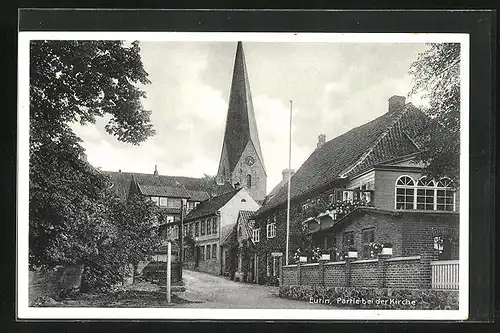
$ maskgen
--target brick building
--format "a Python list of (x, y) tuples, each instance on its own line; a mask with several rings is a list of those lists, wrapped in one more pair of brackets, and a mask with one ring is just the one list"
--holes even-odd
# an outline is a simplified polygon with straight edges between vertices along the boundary
[[(372, 121), (351, 130), (329, 141), (320, 134), (317, 148), (291, 178), (290, 240), (289, 263), (295, 262), (293, 255), (297, 249), (314, 248), (318, 247), (334, 261), (350, 250), (357, 250), (360, 259), (371, 259), (374, 243), (392, 243), (394, 257), (422, 255), (427, 258), (442, 259), (458, 258), (458, 215), (459, 201), (458, 192), (446, 178), (436, 182), (422, 177), (422, 164), (415, 161), (415, 157), (425, 144), (423, 133), (427, 130), (430, 123), (426, 115), (411, 104), (406, 104), (404, 97), (394, 96), (389, 99), (389, 111)], [(287, 203), (287, 186), (278, 191), (253, 215), (257, 262), (255, 270), (258, 282), (276, 283), (285, 262)]]
[(236, 257), (235, 247), (236, 243), (235, 226), (237, 222), (240, 211), (250, 211), (254, 212), (261, 207), (252, 197), (245, 188), (240, 188), (209, 199), (202, 202), (185, 217), (184, 222), (184, 233), (185, 239), (184, 258), (184, 262), (189, 269), (194, 269), (213, 274), (218, 274), (233, 275), (235, 267)]

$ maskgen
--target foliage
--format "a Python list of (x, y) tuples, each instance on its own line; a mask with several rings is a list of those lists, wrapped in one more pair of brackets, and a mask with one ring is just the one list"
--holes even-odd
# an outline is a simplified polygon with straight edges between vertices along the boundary
[(458, 309), (458, 291), (454, 290), (412, 289), (365, 288), (361, 287), (329, 287), (298, 285), (292, 285), (290, 286), (280, 286), (279, 296), (285, 298), (310, 302), (311, 300), (336, 307), (340, 307), (370, 309), (375, 309), (442, 310)]
[(37, 40), (30, 43), (30, 132), (29, 155), (30, 162), (29, 177), (29, 267), (51, 268), (57, 265), (84, 263), (88, 266), (86, 276), (90, 285), (99, 288), (105, 288), (122, 277), (125, 264), (136, 262), (155, 244), (151, 225), (154, 221), (154, 206), (136, 197), (125, 204), (119, 201), (110, 190), (107, 177), (79, 158), (83, 150), (80, 140), (71, 129), (71, 123), (78, 122), (83, 125), (95, 122), (97, 117), (110, 116), (105, 130), (120, 141), (137, 145), (155, 133), (149, 120), (150, 112), (143, 109), (140, 99), (146, 96), (138, 87), (149, 82), (141, 62), (138, 41), (126, 46), (121, 41), (51, 41)]
[(212, 197), (216, 196), (218, 193), (219, 186), (216, 181), (216, 176), (209, 175), (205, 173), (201, 179), (201, 188), (205, 191)]
[(429, 106), (425, 111), (430, 117), (433, 123), (428, 127), (426, 135), (428, 139), (425, 145), (426, 149), (421, 152), (417, 158), (427, 164), (424, 173), (434, 179), (440, 179), (445, 176), (451, 178), (454, 184), (458, 184), (459, 176), (460, 134), (460, 44), (452, 43), (431, 43), (426, 51), (420, 54), (418, 58), (410, 67), (410, 73), (413, 77), (413, 87), (410, 94), (415, 95), (420, 94), (429, 101)]

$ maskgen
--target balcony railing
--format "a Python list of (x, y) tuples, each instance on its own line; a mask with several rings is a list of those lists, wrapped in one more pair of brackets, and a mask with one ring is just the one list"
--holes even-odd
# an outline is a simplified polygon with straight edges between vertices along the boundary
[[(317, 200), (314, 202), (306, 203), (307, 207), (304, 207), (302, 214), (302, 220), (303, 230), (307, 229), (307, 225), (312, 222), (315, 221), (320, 224), (323, 217), (328, 216), (330, 217), (330, 221), (336, 221), (348, 214), (355, 209), (359, 207), (368, 207), (373, 206), (373, 190), (337, 190), (335, 195), (330, 195), (328, 201), (324, 200)], [(339, 199), (341, 198), (348, 198), (346, 199)]]

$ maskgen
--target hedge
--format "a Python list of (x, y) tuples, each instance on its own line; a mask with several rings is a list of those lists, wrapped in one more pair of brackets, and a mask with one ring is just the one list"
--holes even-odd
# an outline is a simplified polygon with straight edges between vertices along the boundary
[(355, 309), (380, 309), (403, 310), (458, 310), (458, 301), (459, 295), (457, 290), (410, 289), (367, 288), (349, 287), (322, 287), (293, 285), (291, 286), (281, 286), (279, 292), (279, 296), (284, 298), (330, 305), (334, 307), (341, 307)]

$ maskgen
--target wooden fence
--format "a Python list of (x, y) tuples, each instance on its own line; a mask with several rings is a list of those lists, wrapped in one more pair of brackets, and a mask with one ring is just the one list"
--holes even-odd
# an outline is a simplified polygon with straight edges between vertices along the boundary
[(431, 262), (431, 274), (432, 278), (431, 283), (433, 289), (449, 289), (458, 290), (459, 286), (459, 260), (447, 260), (445, 261), (435, 261)]

